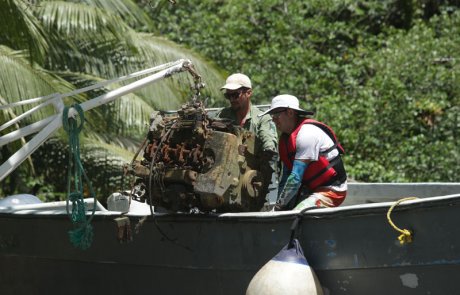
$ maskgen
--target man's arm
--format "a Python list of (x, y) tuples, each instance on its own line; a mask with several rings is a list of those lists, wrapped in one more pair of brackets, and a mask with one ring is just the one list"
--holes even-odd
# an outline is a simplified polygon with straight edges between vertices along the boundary
[(276, 129), (274, 125), (269, 116), (263, 116), (260, 120), (259, 124), (258, 133), (257, 135), (262, 143), (263, 147), (262, 148), (263, 151), (272, 151), (276, 153), (277, 151), (277, 136)]
[[(305, 161), (301, 160), (294, 160), (293, 169), (290, 171), (285, 172), (285, 169), (283, 169), (283, 176), (281, 180), (279, 187), (279, 191), (277, 203), (274, 210), (281, 210), (292, 209), (287, 207), (293, 199), (297, 194), (300, 187), (304, 172), (309, 164)], [(290, 173), (287, 177), (285, 182), (283, 181), (283, 177), (285, 177), (285, 173)], [(283, 168), (287, 168), (284, 165)]]

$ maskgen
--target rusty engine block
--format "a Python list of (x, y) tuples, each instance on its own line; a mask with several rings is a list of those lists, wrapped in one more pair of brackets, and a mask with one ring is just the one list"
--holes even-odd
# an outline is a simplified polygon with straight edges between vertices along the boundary
[(168, 115), (158, 112), (152, 114), (142, 161), (134, 161), (129, 165), (125, 166), (125, 172), (136, 176), (136, 181), (132, 192), (136, 199), (174, 211), (191, 212), (196, 209), (207, 212), (213, 210), (217, 212), (242, 211), (259, 211), (265, 203), (272, 172), (269, 164), (255, 154), (255, 138), (253, 133), (233, 125), (231, 121), (223, 119), (210, 119), (202, 103), (198, 102), (191, 102), (186, 104), (174, 115)]

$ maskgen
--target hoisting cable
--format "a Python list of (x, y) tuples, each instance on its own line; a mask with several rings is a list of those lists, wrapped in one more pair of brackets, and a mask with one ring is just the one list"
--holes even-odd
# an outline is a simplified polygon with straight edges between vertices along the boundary
[(184, 63), (183, 67), (191, 74), (194, 80), (194, 84), (191, 89), (195, 91), (195, 95), (193, 96), (192, 101), (195, 102), (201, 95), (201, 94), (200, 90), (205, 87), (205, 85), (202, 81), (202, 79), (201, 75), (198, 74), (192, 63)]
[(295, 246), (294, 241), (297, 235), (298, 229), (300, 227), (301, 221), (305, 212), (319, 208), (316, 206), (312, 206), (303, 209), (298, 213), (297, 213), (295, 218), (292, 224), (290, 229), (291, 231), (290, 239), (288, 245), (288, 249), (290, 249), (294, 247)]
[[(85, 250), (91, 246), (93, 238), (93, 229), (90, 223), (95, 213), (97, 201), (96, 196), (91, 183), (82, 165), (80, 157), (80, 151), (79, 134), (83, 128), (84, 118), (83, 110), (80, 105), (76, 104), (70, 106), (79, 113), (77, 118), (68, 117), (70, 107), (65, 107), (63, 111), (63, 127), (69, 136), (69, 154), (68, 177), (68, 196), (66, 200), (66, 210), (75, 228), (68, 232), (70, 241), (75, 247)], [(94, 199), (91, 217), (87, 218), (83, 190), (83, 177), (89, 190), (90, 195)], [(72, 205), (71, 211), (69, 207), (71, 201)], [(72, 185), (72, 171), (73, 173), (73, 188)]]
[(397, 237), (401, 245), (412, 242), (412, 237), (413, 233), (407, 229), (401, 229), (394, 224), (390, 217), (393, 210), (396, 206), (405, 201), (411, 200), (418, 199), (417, 197), (408, 197), (399, 200), (393, 204), (390, 208), (387, 213), (387, 219), (390, 225), (397, 231), (401, 233), (401, 235)]

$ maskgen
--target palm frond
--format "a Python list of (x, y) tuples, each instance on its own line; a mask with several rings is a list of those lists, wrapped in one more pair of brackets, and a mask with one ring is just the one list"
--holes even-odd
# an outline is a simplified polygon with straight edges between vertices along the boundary
[[(92, 126), (91, 131), (96, 133), (109, 135), (110, 138), (113, 134), (121, 135), (138, 135), (144, 133), (146, 124), (148, 125), (150, 113), (154, 110), (152, 106), (147, 103), (144, 98), (131, 92), (108, 105), (101, 106), (85, 115), (88, 123)], [(70, 73), (57, 73), (61, 76), (64, 77), (78, 88), (86, 87), (106, 80), (99, 77), (80, 73)], [(114, 83), (95, 91), (91, 91), (87, 96), (90, 98), (94, 98), (109, 91), (117, 89), (123, 85), (119, 83)], [(82, 103), (82, 99), (76, 99), (75, 102)]]
[(84, 0), (84, 2), (90, 5), (98, 7), (102, 9), (110, 12), (116, 14), (125, 20), (131, 27), (143, 29), (151, 28), (153, 25), (152, 21), (148, 15), (133, 1), (129, 0), (113, 0), (109, 1), (103, 0)]
[(135, 153), (128, 149), (122, 144), (121, 145), (119, 140), (115, 145), (114, 142), (108, 143), (96, 137), (85, 137), (83, 141), (84, 141), (84, 145), (85, 157), (90, 157), (97, 158), (98, 154), (101, 149), (113, 156), (117, 157), (121, 161), (126, 162), (130, 162), (134, 156)]
[(53, 32), (59, 34), (64, 39), (77, 39), (94, 40), (98, 41), (103, 40), (109, 40), (115, 38), (118, 40), (126, 40), (125, 32), (132, 29), (116, 14), (112, 14), (95, 6), (88, 5), (81, 3), (77, 3), (58, 1), (46, 1), (37, 6), (34, 11), (48, 32)]
[(44, 58), (49, 47), (49, 41), (40, 23), (32, 13), (32, 5), (27, 3), (27, 1), (13, 0), (4, 0), (0, 2), (0, 29), (2, 33), (0, 35), (0, 43), (16, 50), (23, 50), (27, 48), (31, 61), (42, 61)]
[[(114, 45), (110, 41), (96, 44), (90, 49), (83, 45), (77, 47), (63, 44), (52, 53), (47, 60), (46, 67), (55, 71), (66, 71), (78, 73), (86, 73), (90, 75), (106, 78), (113, 78), (124, 75), (127, 71), (124, 64), (125, 55), (131, 55), (121, 46)], [(131, 66), (130, 72), (136, 72), (141, 66)]]
[[(134, 34), (131, 28), (117, 14), (111, 13), (95, 6), (91, 6), (87, 4), (57, 1), (41, 2), (35, 12), (42, 22), (44, 27), (53, 40), (53, 48), (48, 56), (45, 64), (47, 68), (60, 71), (82, 72), (107, 78), (113, 78), (124, 74), (119, 68), (125, 66), (137, 53), (137, 48), (133, 44), (131, 38)], [(138, 66), (133, 71), (139, 70)]]
[[(204, 92), (204, 96), (210, 96), (212, 101), (211, 104), (217, 102), (223, 103), (223, 97), (219, 89), (223, 85), (224, 79), (223, 73), (216, 65), (200, 56), (191, 50), (183, 47), (166, 39), (149, 34), (141, 33), (136, 33), (132, 38), (134, 46), (139, 49), (140, 58), (145, 61), (146, 65), (149, 66), (183, 58), (191, 60), (197, 71), (201, 76), (206, 85)], [(182, 102), (191, 92), (187, 89), (191, 84), (192, 80), (186, 75), (182, 75), (176, 80), (179, 82), (171, 86), (182, 91)], [(180, 105), (170, 105), (176, 108)]]
[[(11, 103), (30, 98), (48, 95), (54, 93), (64, 93), (72, 90), (73, 86), (64, 80), (53, 74), (43, 69), (36, 65), (31, 65), (27, 59), (23, 52), (13, 50), (7, 47), (0, 45), (0, 66), (3, 70), (0, 73), (0, 96), (4, 98), (6, 102)], [(47, 115), (54, 110), (49, 107), (38, 112), (33, 118), (37, 119)], [(19, 107), (14, 111), (20, 113), (25, 111), (28, 107), (21, 108)]]
[[(93, 76), (113, 78), (157, 65), (162, 64), (183, 58), (191, 59), (207, 86), (203, 92), (204, 97), (211, 97), (210, 105), (217, 102), (223, 103), (223, 97), (219, 90), (224, 80), (223, 76), (216, 66), (193, 52), (174, 43), (150, 34), (140, 34), (130, 30), (132, 45), (138, 49), (138, 54), (129, 55), (122, 45), (116, 48), (101, 43), (92, 53), (81, 49), (77, 52), (68, 50), (66, 58), (60, 59), (59, 65), (69, 69), (74, 72), (84, 72)], [(167, 110), (176, 109), (184, 102), (190, 98), (192, 93), (190, 87), (193, 82), (190, 75), (184, 73), (154, 84), (136, 92), (147, 103), (153, 108), (159, 110)], [(106, 50), (105, 54), (100, 53)]]
[[(137, 33), (125, 25), (117, 28), (123, 21), (114, 14), (109, 14), (98, 8), (80, 3), (70, 3), (59, 1), (41, 3), (37, 13), (45, 23), (44, 27), (52, 32), (55, 27), (61, 32), (60, 46), (53, 51), (47, 64), (49, 68), (60, 71), (65, 70), (85, 73), (106, 78), (112, 78), (130, 73), (153, 66), (173, 61), (182, 58), (191, 59), (207, 84), (204, 94), (211, 97), (210, 104), (224, 100), (218, 88), (222, 85), (224, 79), (217, 67), (190, 50), (182, 47), (165, 39), (148, 34)], [(137, 93), (156, 109), (176, 109), (191, 95), (190, 88), (192, 80), (185, 74), (176, 76), (172, 80), (147, 87)], [(86, 1), (86, 3), (102, 7), (106, 1)], [(68, 38), (74, 30), (82, 32), (74, 37)], [(121, 3), (125, 1), (111, 3), (119, 6), (118, 11), (123, 11)], [(105, 33), (91, 33), (98, 28), (102, 28)], [(109, 36), (113, 32), (122, 32), (117, 35)], [(90, 19), (85, 25), (81, 20)], [(89, 32), (91, 38), (86, 37), (85, 32)]]

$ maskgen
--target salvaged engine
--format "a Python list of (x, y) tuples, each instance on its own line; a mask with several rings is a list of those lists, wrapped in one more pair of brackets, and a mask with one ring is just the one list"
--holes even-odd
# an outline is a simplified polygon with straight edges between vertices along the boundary
[(136, 161), (125, 167), (126, 172), (136, 176), (133, 192), (135, 198), (172, 211), (191, 212), (198, 210), (202, 212), (214, 211), (218, 212), (241, 211), (259, 211), (264, 204), (271, 178), (272, 170), (268, 162), (255, 154), (255, 135), (251, 132), (244, 130), (238, 126), (234, 126), (230, 120), (209, 118), (201, 101), (196, 101), (184, 104), (176, 114), (167, 114), (159, 112), (152, 114), (142, 160)]

